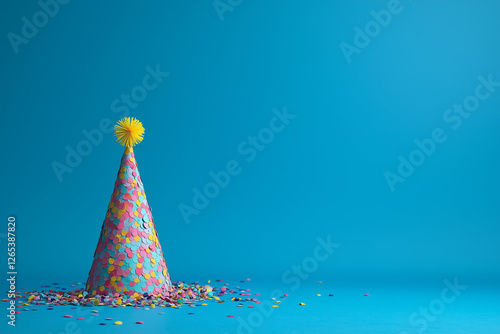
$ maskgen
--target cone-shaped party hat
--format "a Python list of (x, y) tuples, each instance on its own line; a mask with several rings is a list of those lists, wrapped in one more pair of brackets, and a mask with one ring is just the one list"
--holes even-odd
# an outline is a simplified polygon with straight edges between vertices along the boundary
[(142, 124), (134, 118), (123, 118), (115, 127), (115, 135), (120, 143), (126, 147), (123, 155), (106, 216), (102, 226), (92, 266), (86, 284), (86, 289), (89, 293), (102, 295), (119, 293), (134, 296), (145, 293), (152, 294), (159, 294), (167, 291), (171, 287), (171, 282), (149, 206), (144, 190), (132, 147), (142, 141), (144, 130)]

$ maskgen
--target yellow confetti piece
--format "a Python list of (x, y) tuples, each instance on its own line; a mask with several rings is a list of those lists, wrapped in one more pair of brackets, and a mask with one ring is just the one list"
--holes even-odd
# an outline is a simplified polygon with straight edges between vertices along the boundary
[(277, 305), (272, 305), (272, 307), (276, 308), (280, 306)]
[(300, 306), (305, 306), (305, 303), (299, 303)]
[(316, 296), (321, 296), (321, 294), (316, 294)]
[(115, 321), (114, 324), (117, 325), (122, 325), (122, 322), (120, 321)]
[(316, 282), (319, 283), (320, 283), (320, 284), (324, 282), (320, 281)]

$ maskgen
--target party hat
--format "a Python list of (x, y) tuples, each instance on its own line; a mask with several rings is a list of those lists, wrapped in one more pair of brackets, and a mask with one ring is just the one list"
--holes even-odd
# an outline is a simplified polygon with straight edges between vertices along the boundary
[(123, 294), (135, 296), (146, 294), (160, 294), (169, 290), (171, 282), (158, 237), (137, 165), (132, 147), (142, 141), (144, 129), (141, 123), (136, 119), (127, 117), (119, 121), (115, 128), (115, 135), (117, 139), (125, 148), (105, 219), (102, 226), (91, 269), (86, 284), (86, 290), (91, 294)]

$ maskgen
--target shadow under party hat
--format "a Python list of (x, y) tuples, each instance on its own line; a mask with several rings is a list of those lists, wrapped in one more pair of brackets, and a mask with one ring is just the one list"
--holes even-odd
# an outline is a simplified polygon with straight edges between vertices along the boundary
[(132, 147), (142, 141), (144, 129), (141, 123), (136, 119), (127, 117), (119, 121), (115, 128), (115, 135), (117, 139), (125, 148), (111, 198), (95, 252), (92, 266), (86, 284), (86, 290), (91, 294), (124, 294), (136, 297), (145, 293), (152, 294), (161, 294), (168, 291), (171, 286), (171, 282), (158, 237), (137, 165)]

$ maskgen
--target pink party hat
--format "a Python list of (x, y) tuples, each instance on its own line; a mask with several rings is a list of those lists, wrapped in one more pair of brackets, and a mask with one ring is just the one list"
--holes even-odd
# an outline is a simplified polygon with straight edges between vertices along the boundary
[(123, 294), (134, 296), (149, 294), (161, 294), (168, 291), (171, 286), (171, 282), (158, 237), (156, 229), (139, 172), (132, 147), (143, 139), (144, 128), (138, 120), (133, 118), (123, 118), (115, 127), (115, 135), (120, 143), (126, 147), (123, 155), (111, 198), (95, 252), (93, 263), (86, 284), (86, 290), (91, 294)]

